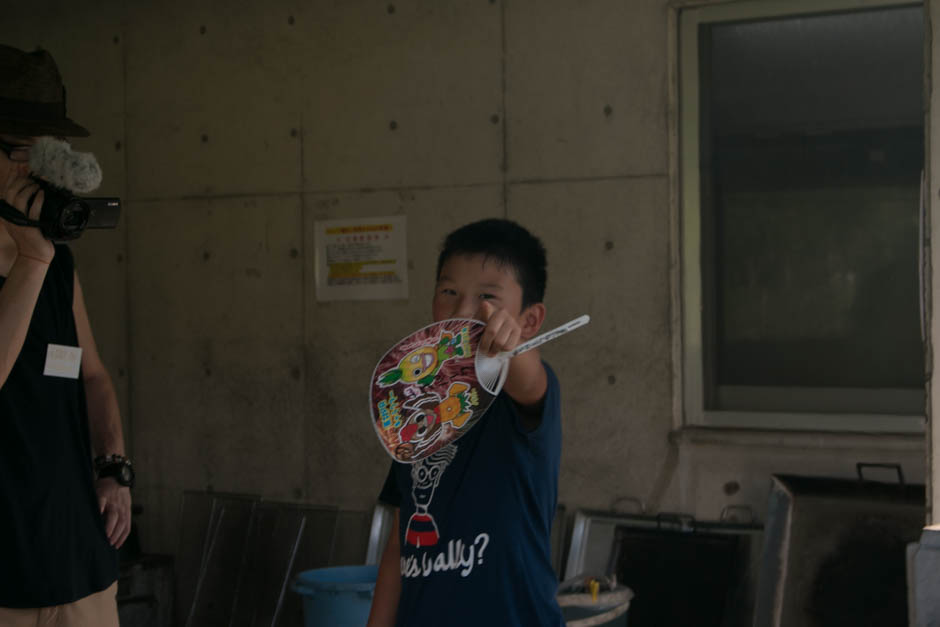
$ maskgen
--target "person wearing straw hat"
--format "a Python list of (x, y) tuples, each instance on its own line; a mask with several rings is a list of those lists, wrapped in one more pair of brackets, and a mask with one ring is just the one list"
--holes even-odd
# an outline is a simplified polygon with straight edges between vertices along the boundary
[[(0, 626), (117, 627), (118, 623), (116, 600), (117, 551), (130, 531), (132, 468), (125, 455), (116, 391), (97, 352), (77, 273), (68, 247), (48, 241), (37, 227), (15, 225), (0, 219), (0, 557)], [(31, 174), (30, 147), (41, 137), (83, 137), (90, 133), (67, 117), (64, 86), (52, 56), (44, 50), (28, 52), (0, 44), (0, 202), (37, 220), (45, 197)]]

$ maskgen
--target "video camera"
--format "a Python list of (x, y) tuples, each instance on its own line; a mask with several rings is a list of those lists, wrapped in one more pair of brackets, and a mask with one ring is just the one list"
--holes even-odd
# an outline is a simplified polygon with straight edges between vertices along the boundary
[[(75, 194), (94, 191), (100, 184), (102, 176), (100, 167), (92, 153), (76, 153), (67, 142), (51, 137), (40, 137), (29, 148), (29, 161), (32, 178), (44, 193), (44, 198), (40, 213), (39, 220), (33, 220), (4, 201), (0, 199), (0, 217), (16, 225), (39, 228), (46, 238), (55, 242), (63, 242), (78, 238), (86, 228), (113, 228), (117, 226), (120, 214), (121, 200), (115, 197), (80, 197)], [(12, 153), (20, 147), (0, 142), (0, 149), (12, 158)], [(35, 195), (28, 201), (29, 206)]]
[(4, 201), (0, 199), (0, 217), (16, 225), (38, 227), (46, 238), (55, 242), (64, 242), (78, 238), (86, 228), (101, 229), (115, 228), (118, 224), (121, 206), (120, 199), (115, 197), (82, 198), (42, 180), (36, 180), (45, 194), (39, 220), (32, 220)]

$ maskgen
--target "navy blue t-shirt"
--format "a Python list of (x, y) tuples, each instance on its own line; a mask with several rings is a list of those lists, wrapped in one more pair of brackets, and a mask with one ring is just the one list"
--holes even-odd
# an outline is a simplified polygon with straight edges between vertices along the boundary
[(541, 422), (535, 431), (526, 432), (514, 402), (503, 392), (494, 401), (486, 413), (468, 433), (419, 462), (409, 464), (393, 463), (379, 500), (399, 508), (402, 584), (396, 624), (403, 627), (506, 625), (559, 627), (565, 623), (556, 601), (557, 581), (550, 556), (550, 533), (556, 507), (561, 444), (559, 384), (547, 364), (548, 385)]

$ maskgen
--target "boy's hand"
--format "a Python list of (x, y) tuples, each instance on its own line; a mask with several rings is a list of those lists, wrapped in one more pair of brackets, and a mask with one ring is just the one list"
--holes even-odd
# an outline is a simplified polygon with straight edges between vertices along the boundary
[(487, 355), (492, 356), (504, 351), (510, 351), (519, 345), (522, 331), (519, 323), (506, 309), (499, 309), (487, 301), (483, 301), (474, 317), (487, 325), (481, 337), (478, 349)]
[[(542, 364), (538, 349), (532, 349), (509, 360), (509, 369), (503, 389), (522, 410), (525, 428), (530, 431), (537, 427), (541, 419), (541, 405), (547, 389), (547, 374)], [(486, 323), (478, 348), (483, 353), (491, 356), (503, 351), (511, 351), (519, 345), (522, 339), (522, 328), (519, 321), (505, 309), (498, 308), (489, 302), (483, 301), (474, 317)]]

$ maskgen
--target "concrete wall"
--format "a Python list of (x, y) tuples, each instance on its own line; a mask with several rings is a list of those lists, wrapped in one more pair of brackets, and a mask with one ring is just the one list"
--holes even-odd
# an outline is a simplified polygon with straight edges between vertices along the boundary
[[(63, 0), (38, 0), (6, 8), (0, 40), (23, 47), (41, 44), (54, 54), (69, 85), (70, 113), (94, 132), (77, 146), (97, 152), (105, 170), (105, 191), (123, 196), (126, 208), (119, 231), (87, 234), (76, 248), (98, 342), (117, 384), (140, 484), (133, 497), (146, 508), (139, 521), (146, 550), (174, 551), (181, 490), (210, 488), (364, 510), (371, 508), (388, 467), (363, 401), (374, 363), (392, 342), (428, 321), (436, 248), (447, 231), (476, 218), (507, 215), (541, 235), (549, 251), (548, 326), (585, 312), (592, 315), (591, 326), (544, 349), (563, 383), (565, 439), (560, 498), (568, 507), (606, 508), (622, 497), (638, 498), (652, 510), (681, 510), (716, 518), (726, 505), (749, 504), (762, 515), (771, 472), (854, 473), (854, 461), (901, 461), (910, 480), (924, 480), (923, 439), (850, 436), (672, 433), (682, 422), (675, 413), (677, 316), (676, 222), (670, 173), (670, 40), (664, 0), (418, 2), (402, 1), (135, 2), (112, 0), (85, 5), (81, 15)], [(318, 303), (313, 286), (313, 223), (320, 218), (407, 215), (411, 297), (399, 301)]]

